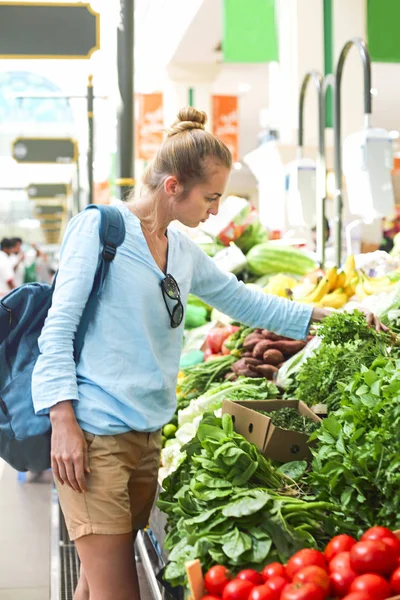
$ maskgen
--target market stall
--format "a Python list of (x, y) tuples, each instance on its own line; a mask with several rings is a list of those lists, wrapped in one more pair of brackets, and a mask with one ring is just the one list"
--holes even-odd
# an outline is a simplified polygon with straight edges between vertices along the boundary
[[(265, 330), (248, 328), (202, 305), (202, 321), (186, 330), (177, 394), (178, 406), (175, 417), (164, 429), (159, 498), (150, 521), (150, 530), (159, 556), (159, 589), (178, 599), (188, 593), (196, 600), (207, 594), (210, 600), (283, 600), (340, 598), (358, 592), (348, 600), (386, 599), (400, 593), (398, 566), (400, 544), (391, 532), (400, 529), (398, 502), (398, 426), (400, 381), (397, 368), (400, 357), (399, 321), (400, 309), (400, 263), (395, 252), (349, 256), (343, 268), (319, 269), (301, 250), (282, 248), (263, 242), (249, 250), (245, 276), (260, 293), (270, 293), (314, 305), (341, 309), (312, 329), (306, 341), (297, 342)], [(376, 312), (391, 331), (381, 333), (368, 326), (362, 311), (367, 308)], [(364, 546), (367, 539), (372, 553), (375, 524), (387, 529), (378, 531), (380, 550), (371, 558)], [(200, 583), (194, 584), (187, 566), (198, 559), (202, 574)], [(346, 552), (346, 568), (335, 564), (334, 555), (340, 551)], [(259, 264), (252, 262), (252, 256), (261, 257)], [(361, 567), (356, 554), (361, 547)], [(289, 252), (294, 260), (284, 263)], [(214, 577), (219, 581), (216, 588), (212, 582)]]

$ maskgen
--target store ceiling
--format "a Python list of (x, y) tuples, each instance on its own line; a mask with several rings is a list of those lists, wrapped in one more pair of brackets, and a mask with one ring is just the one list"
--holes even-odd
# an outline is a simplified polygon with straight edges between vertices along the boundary
[(222, 0), (203, 0), (203, 1), (195, 17), (184, 34), (173, 56), (172, 61), (181, 64), (189, 63), (206, 64), (214, 64), (222, 60), (222, 53), (216, 49), (221, 45), (222, 31)]

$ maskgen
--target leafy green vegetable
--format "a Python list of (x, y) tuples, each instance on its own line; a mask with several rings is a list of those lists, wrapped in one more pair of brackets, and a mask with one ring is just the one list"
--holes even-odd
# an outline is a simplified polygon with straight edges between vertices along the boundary
[(352, 313), (336, 313), (324, 319), (318, 330), (318, 334), (323, 340), (315, 352), (301, 367), (295, 378), (294, 385), (286, 390), (285, 397), (295, 397), (310, 406), (321, 403), (326, 404), (329, 411), (339, 409), (342, 392), (340, 388), (342, 384), (347, 385), (359, 370), (361, 365), (370, 366), (378, 355), (387, 356), (390, 350), (392, 354), (398, 353), (398, 348), (390, 348), (393, 341), (391, 336), (383, 332), (378, 333), (375, 329), (369, 328), (364, 315), (357, 310)]
[(390, 344), (391, 336), (384, 332), (377, 332), (375, 328), (368, 326), (367, 321), (364, 314), (357, 310), (350, 313), (345, 312), (341, 313), (337, 312), (324, 319), (318, 327), (318, 336), (322, 338), (324, 343), (340, 345), (357, 340), (361, 340), (374, 343), (381, 345)]
[(185, 459), (176, 471), (164, 480), (163, 489), (157, 506), (167, 514), (167, 527), (168, 533), (165, 544), (167, 550), (174, 549), (164, 576), (174, 585), (184, 584), (187, 579), (184, 564), (188, 556), (200, 558), (203, 568), (207, 569), (217, 561), (235, 571), (245, 567), (261, 568), (267, 559), (284, 561), (295, 551), (305, 546), (322, 547), (330, 536), (339, 531), (342, 516), (339, 508), (330, 503), (312, 501), (299, 498), (302, 494), (301, 488), (282, 471), (275, 469), (271, 462), (261, 455), (257, 448), (234, 431), (231, 416), (226, 414), (220, 420), (208, 412), (203, 418), (195, 438), (184, 447)]
[(297, 431), (309, 435), (315, 431), (320, 427), (319, 423), (314, 422), (310, 418), (300, 415), (296, 409), (284, 407), (271, 411), (267, 412), (260, 410), (256, 411), (270, 418), (273, 424), (277, 427), (288, 430)]
[(380, 358), (370, 368), (362, 367), (361, 372), (356, 374), (350, 384), (343, 387), (343, 396), (341, 408), (324, 420), (321, 429), (311, 436), (317, 440), (317, 445), (313, 452), (314, 458), (310, 480), (320, 500), (337, 502), (342, 505), (346, 515), (347, 526), (358, 526), (361, 530), (378, 523), (394, 530), (400, 528), (400, 459), (399, 455), (400, 433), (400, 361), (388, 358), (384, 359)]

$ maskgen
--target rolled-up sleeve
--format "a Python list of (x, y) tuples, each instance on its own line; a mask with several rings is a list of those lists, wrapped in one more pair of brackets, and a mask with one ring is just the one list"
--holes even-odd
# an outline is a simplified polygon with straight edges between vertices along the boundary
[(99, 225), (100, 219), (99, 210), (83, 211), (72, 219), (68, 226), (61, 249), (59, 269), (51, 306), (38, 342), (40, 354), (34, 368), (32, 378), (32, 395), (35, 412), (45, 414), (53, 405), (66, 400), (79, 401), (74, 356), (74, 338), (85, 306), (92, 288), (100, 253)]
[(218, 268), (213, 260), (209, 257), (194, 243), (188, 240), (193, 258), (193, 270), (191, 292), (207, 303), (236, 320), (248, 326), (264, 328), (288, 337), (301, 340), (307, 336), (309, 329), (313, 309), (310, 305), (294, 302), (247, 287), (243, 282), (239, 282), (235, 275), (223, 272)]

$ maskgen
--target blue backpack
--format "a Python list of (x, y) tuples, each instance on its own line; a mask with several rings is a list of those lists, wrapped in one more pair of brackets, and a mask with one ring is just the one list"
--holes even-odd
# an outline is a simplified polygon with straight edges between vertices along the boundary
[[(0, 301), (0, 457), (19, 471), (42, 471), (50, 467), (51, 426), (49, 415), (35, 415), (32, 399), (31, 380), (34, 366), (39, 355), (38, 340), (51, 304), (55, 283), (55, 279), (53, 285), (29, 283), (13, 290)], [(115, 256), (117, 247), (123, 243), (125, 236), (125, 227), (122, 215), (116, 207), (91, 205), (87, 209), (100, 209), (101, 218), (99, 233), (103, 247), (98, 264), (91, 293), (83, 312), (74, 343), (75, 361), (78, 361), (84, 342), (84, 337), (97, 303), (97, 298), (100, 293), (111, 262)]]

